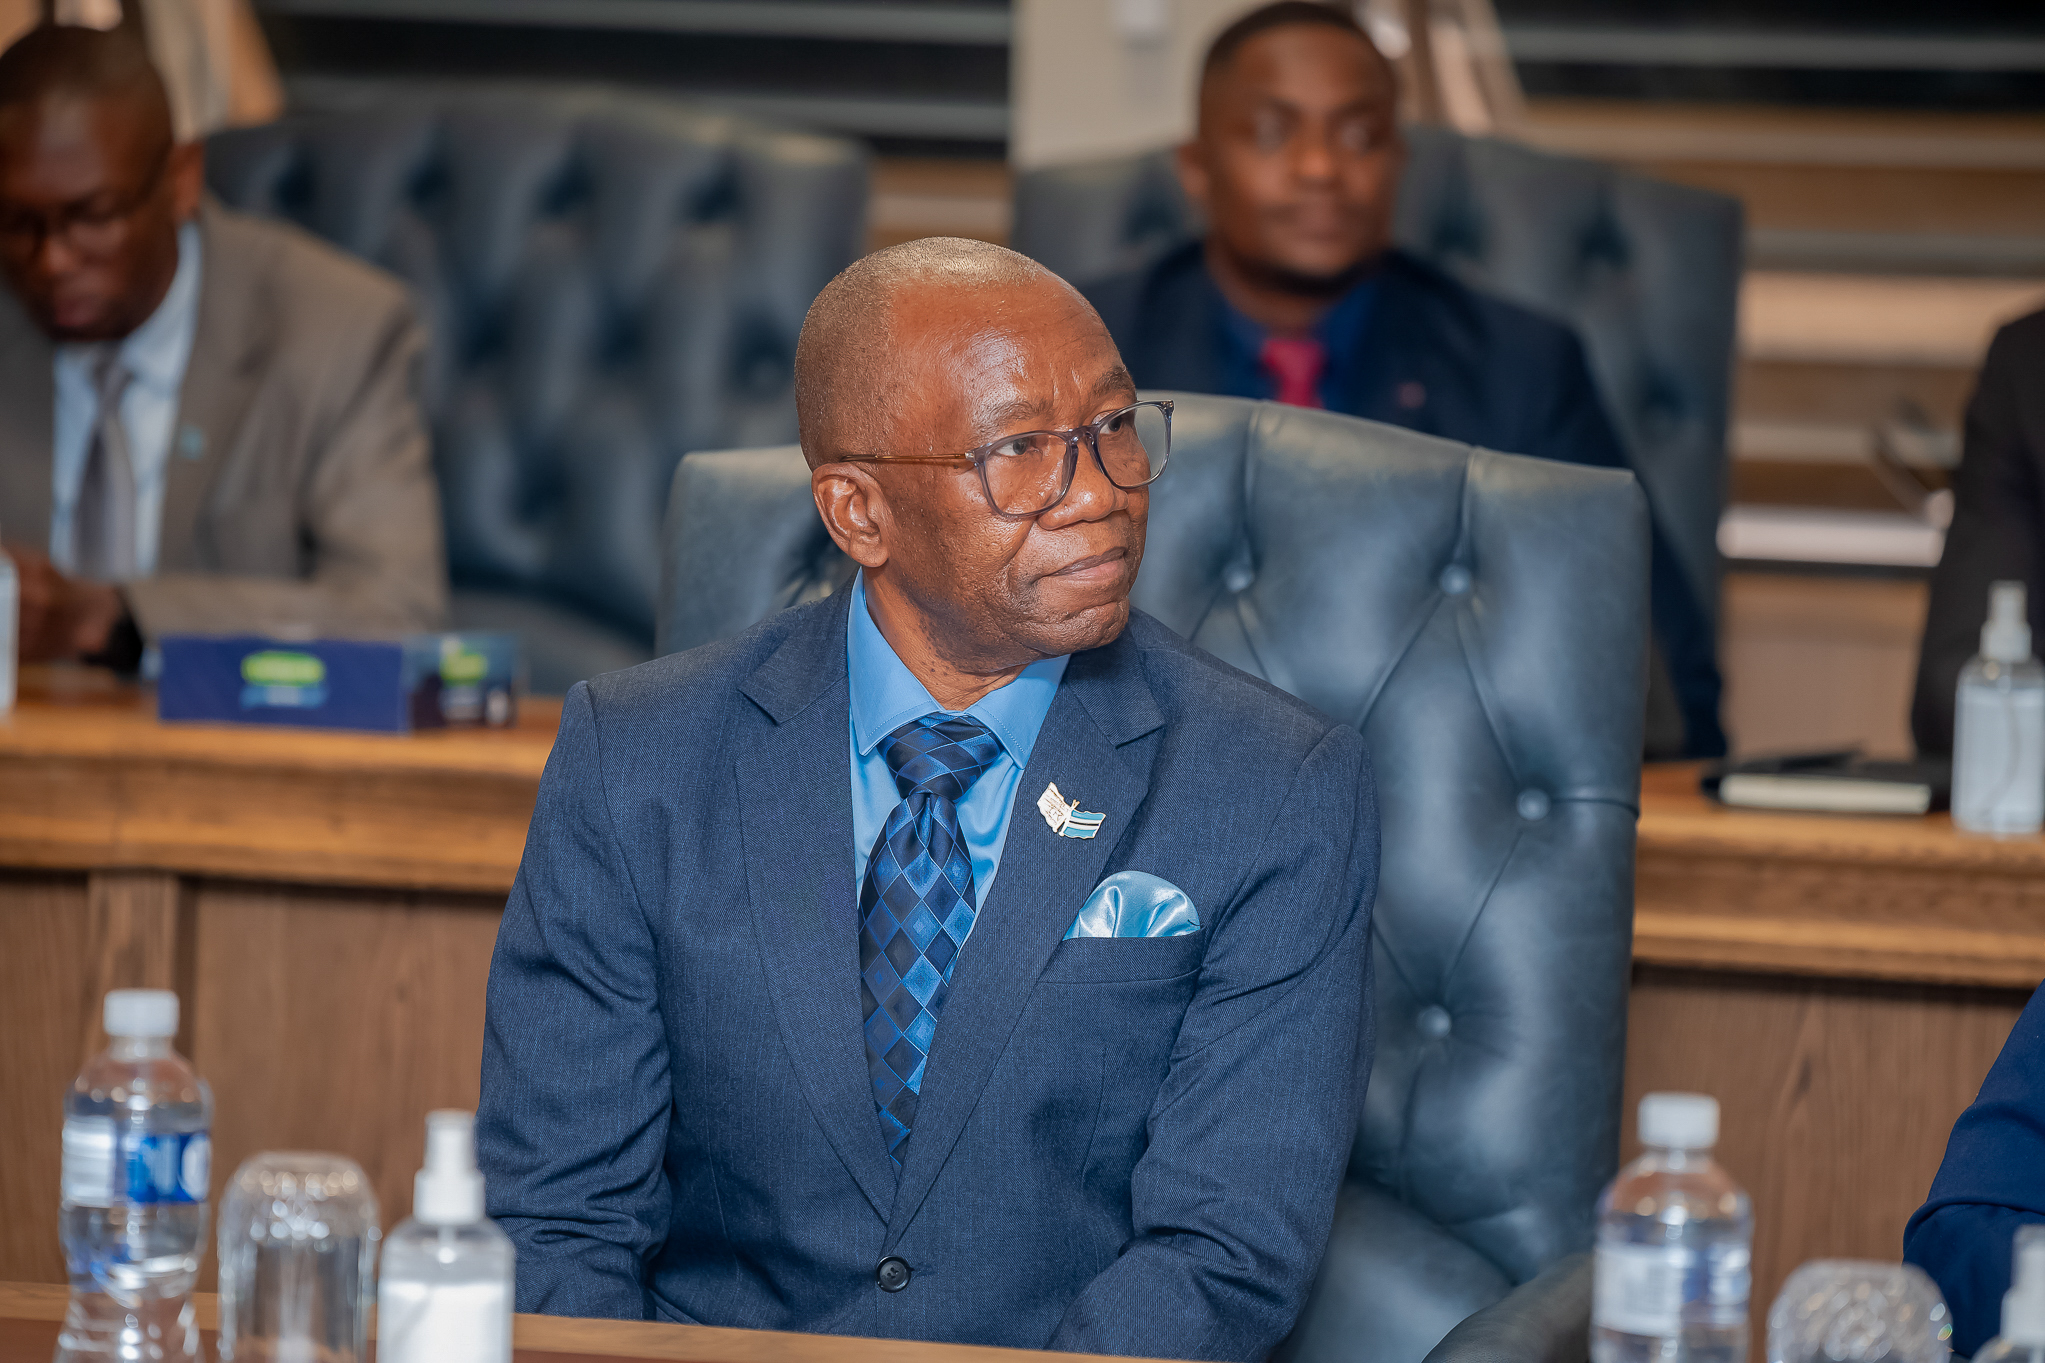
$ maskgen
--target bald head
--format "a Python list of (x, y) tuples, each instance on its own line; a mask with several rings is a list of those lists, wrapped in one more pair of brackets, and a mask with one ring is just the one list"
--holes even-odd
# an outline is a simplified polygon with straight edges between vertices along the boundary
[(199, 144), (176, 145), (165, 88), (136, 30), (45, 26), (31, 31), (0, 56), (0, 272), (47, 334), (59, 341), (108, 341), (127, 335), (153, 313), (170, 287), (179, 260), (178, 227), (196, 212), (203, 190), (203, 162)]
[(167, 146), (172, 139), (172, 115), (165, 87), (138, 33), (128, 26), (105, 31), (80, 27), (45, 25), (33, 29), (0, 55), (0, 119), (20, 118), (49, 103), (116, 101), (139, 135)]
[(905, 310), (927, 319), (933, 309), (959, 322), (994, 321), (1003, 297), (1031, 291), (1055, 291), (1086, 307), (1067, 283), (1029, 258), (990, 243), (960, 238), (922, 238), (876, 252), (847, 267), (822, 290), (807, 313), (795, 357), (795, 388), (801, 445), (812, 468), (846, 454), (881, 454), (890, 439), (889, 421), (906, 350), (937, 340), (920, 321), (912, 328), (902, 325)]

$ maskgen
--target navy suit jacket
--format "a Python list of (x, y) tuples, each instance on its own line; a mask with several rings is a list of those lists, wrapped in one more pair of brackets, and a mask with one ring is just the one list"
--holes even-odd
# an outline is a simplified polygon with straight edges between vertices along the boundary
[(1904, 1236), (1904, 1259), (1922, 1267), (1938, 1284), (1954, 1316), (1953, 1352), (1970, 1356), (1999, 1331), (2002, 1296), (2010, 1287), (2014, 1234), (2023, 1225), (2045, 1222), (2045, 986), (2040, 986), (2024, 1009), (1973, 1103), (1958, 1119), (1925, 1204), (1910, 1217)]
[[(1323, 1253), (1373, 1054), (1368, 930), (1378, 865), (1378, 822), (1370, 766), (1358, 733), (1200, 651), (1140, 612), (1113, 644), (1073, 656), (1027, 767), (996, 878), (954, 972), (898, 1184), (882, 1144), (861, 1038), (849, 778), (846, 594), (772, 617), (744, 635), (577, 685), (568, 698), (492, 963), (477, 1133), (490, 1210), (517, 1244), (519, 1310), (1197, 1359), (1263, 1359), (1293, 1324)], [(1159, 874), (1189, 893), (1204, 926), (1191, 936), (1061, 940), (1093, 887), (1123, 868)], [(1055, 836), (1034, 805), (1048, 783), (1106, 820), (1092, 841)], [(901, 1256), (914, 1276), (898, 1293), (875, 1285), (881, 1258)]]
[[(1627, 457), (1598, 396), (1580, 341), (1569, 327), (1473, 289), (1407, 252), (1391, 250), (1377, 270), (1375, 296), (1345, 372), (1333, 376), (1337, 411), (1487, 448), (1584, 465), (1627, 468)], [(1138, 387), (1227, 394), (1223, 351), (1223, 298), (1205, 268), (1203, 243), (1196, 240), (1147, 265), (1081, 288), (1110, 331)], [(1720, 756), (1727, 746), (1718, 716), (1721, 686), (1710, 619), (1657, 525), (1652, 546), (1652, 604), (1655, 632), (1684, 723), (1684, 752), (1693, 756)]]

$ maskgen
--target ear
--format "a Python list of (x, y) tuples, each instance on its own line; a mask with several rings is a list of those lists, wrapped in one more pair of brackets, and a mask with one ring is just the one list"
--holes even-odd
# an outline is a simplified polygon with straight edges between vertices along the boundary
[(199, 139), (174, 146), (167, 170), (175, 219), (181, 224), (190, 220), (197, 214), (204, 192), (204, 145)]
[(886, 539), (890, 519), (884, 493), (868, 469), (857, 464), (835, 463), (818, 466), (812, 473), (812, 495), (824, 525), (841, 551), (865, 569), (878, 570), (889, 560)]
[(1211, 181), (1202, 145), (1197, 139), (1182, 143), (1175, 149), (1174, 166), (1182, 189), (1188, 198), (1204, 215), (1208, 212)]

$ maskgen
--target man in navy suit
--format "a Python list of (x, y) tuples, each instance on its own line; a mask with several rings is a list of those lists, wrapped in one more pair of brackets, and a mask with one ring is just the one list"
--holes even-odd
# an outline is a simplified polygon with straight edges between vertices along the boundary
[(1021, 256), (980, 243), (934, 239), (868, 256), (826, 287), (806, 320), (796, 360), (800, 432), (823, 522), (860, 571), (853, 588), (724, 641), (576, 686), (568, 698), (492, 963), (478, 1137), (491, 1210), (517, 1244), (519, 1310), (1195, 1359), (1264, 1359), (1294, 1323), (1323, 1252), (1373, 1052), (1368, 949), (1379, 823), (1361, 736), (1194, 648), (1127, 602), (1143, 551), (1148, 487), (1167, 457), (1168, 408), (1142, 405), (1101, 321), (1074, 290)]
[(2021, 1227), (2045, 1223), (2045, 987), (2039, 988), (2020, 1015), (1972, 1105), (1959, 1117), (1926, 1201), (1910, 1218), (1904, 1234), (1904, 1260), (1921, 1266), (1936, 1281), (1952, 1312), (1954, 1353), (1968, 1357), (1999, 1332), (2003, 1296), (2011, 1286), (2014, 1236)]
[[(1334, 410), (1508, 452), (1591, 465), (1625, 467), (1625, 453), (1601, 404), (1578, 338), (1567, 326), (1473, 290), (1392, 244), (1393, 209), (1406, 151), (1397, 123), (1395, 72), (1346, 10), (1305, 0), (1282, 0), (1247, 14), (1215, 38), (1202, 69), (1197, 136), (1178, 151), (1179, 180), (1210, 226), (1208, 234), (1146, 266), (1085, 286), (1139, 386), (1267, 399)], [(1714, 756), (1726, 750), (1718, 713), (1721, 686), (1710, 621), (1660, 532), (1654, 538), (1652, 596), (1659, 674), (1654, 694), (1674, 696), (1664, 723), (1650, 723), (1651, 756)]]

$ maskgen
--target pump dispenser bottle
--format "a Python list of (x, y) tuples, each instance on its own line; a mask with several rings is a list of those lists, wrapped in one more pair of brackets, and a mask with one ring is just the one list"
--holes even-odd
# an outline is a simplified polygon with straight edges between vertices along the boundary
[(2004, 835), (2035, 834), (2045, 822), (2045, 670), (2032, 656), (2024, 583), (2004, 580), (1992, 584), (1990, 617), (1982, 629), (1981, 653), (1963, 668), (1957, 692), (1952, 805), (1953, 823), (1970, 832)]
[(2003, 1300), (2000, 1334), (1974, 1354), (1974, 1363), (2045, 1363), (2045, 1226), (2029, 1225), (2016, 1232), (2013, 1260), (2012, 1285)]
[(484, 1184), (475, 1162), (472, 1113), (438, 1110), (427, 1116), (427, 1165), (416, 1176), (413, 1216), (395, 1229), (385, 1240), (379, 1288), (378, 1357), (381, 1363), (510, 1363), (515, 1249), (504, 1233), (483, 1215)]

